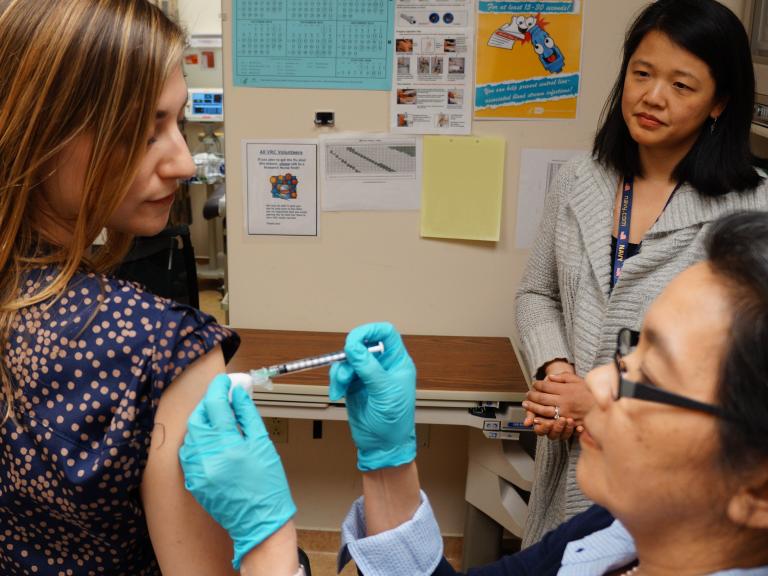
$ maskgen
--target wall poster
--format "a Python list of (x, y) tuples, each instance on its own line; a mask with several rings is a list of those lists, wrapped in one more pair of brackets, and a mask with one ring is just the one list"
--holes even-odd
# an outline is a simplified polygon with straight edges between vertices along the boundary
[(390, 109), (390, 127), (392, 132), (418, 134), (467, 134), (471, 132), (473, 78), (473, 50), (474, 44), (470, 2), (466, 0), (434, 0), (426, 4), (421, 0), (397, 0), (396, 12), (394, 80)]
[(318, 236), (318, 191), (317, 142), (312, 140), (276, 141), (249, 139), (242, 142), (244, 177), (246, 192), (245, 204), (246, 234), (253, 235)]
[(475, 100), (475, 119), (568, 119), (576, 117), (580, 80), (582, 29), (584, 0), (560, 1), (481, 1), (478, 6), (477, 53)]

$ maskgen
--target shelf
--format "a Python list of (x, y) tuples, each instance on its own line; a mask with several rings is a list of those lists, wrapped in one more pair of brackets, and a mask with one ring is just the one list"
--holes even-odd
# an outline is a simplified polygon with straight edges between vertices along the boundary
[(751, 132), (757, 136), (768, 139), (768, 127), (752, 122), (751, 127)]

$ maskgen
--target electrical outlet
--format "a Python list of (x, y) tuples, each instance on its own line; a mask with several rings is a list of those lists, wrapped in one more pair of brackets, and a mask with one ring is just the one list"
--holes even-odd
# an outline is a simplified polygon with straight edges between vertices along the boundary
[(271, 440), (275, 443), (288, 443), (288, 420), (281, 418), (264, 418), (265, 427), (269, 434)]

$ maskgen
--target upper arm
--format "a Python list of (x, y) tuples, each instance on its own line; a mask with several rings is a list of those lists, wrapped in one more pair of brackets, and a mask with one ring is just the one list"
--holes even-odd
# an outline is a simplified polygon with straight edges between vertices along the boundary
[(573, 178), (574, 167), (569, 163), (561, 168), (552, 187), (547, 190), (542, 220), (523, 275), (517, 290), (515, 308), (516, 323), (521, 349), (529, 374), (539, 377), (539, 368), (545, 363), (557, 358), (572, 360), (567, 338), (561, 298), (558, 265), (558, 227), (562, 207), (561, 201)]
[(230, 565), (233, 554), (232, 544), (225, 530), (215, 522), (184, 487), (184, 479), (178, 457), (178, 453), (186, 432), (188, 417), (205, 393), (208, 385), (215, 375), (224, 371), (224, 360), (221, 349), (217, 346), (183, 371), (164, 391), (157, 408), (147, 464), (142, 478), (141, 493), (151, 540), (163, 575), (206, 576), (230, 575), (235, 573)]
[(574, 164), (570, 162), (561, 167), (552, 185), (546, 189), (543, 212), (536, 236), (528, 257), (523, 275), (517, 288), (515, 305), (516, 323), (521, 340), (525, 341), (530, 332), (545, 324), (563, 324), (558, 263), (558, 234), (562, 232), (557, 224), (561, 221), (562, 201), (573, 179)]
[(560, 210), (561, 198), (569, 184), (572, 168), (571, 164), (565, 164), (559, 171), (552, 186), (546, 190), (543, 210), (537, 233), (529, 254), (524, 273), (517, 292), (518, 307), (524, 306), (527, 297), (534, 296), (556, 297), (558, 293), (556, 249), (557, 225)]

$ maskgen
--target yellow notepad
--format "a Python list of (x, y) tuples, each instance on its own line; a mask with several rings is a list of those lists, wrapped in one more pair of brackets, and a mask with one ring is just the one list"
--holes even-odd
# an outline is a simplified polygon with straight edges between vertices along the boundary
[(504, 177), (505, 155), (505, 139), (496, 137), (425, 136), (423, 143), (424, 166), (421, 211), (421, 236), (489, 241), (498, 241), (500, 237), (501, 207)]

